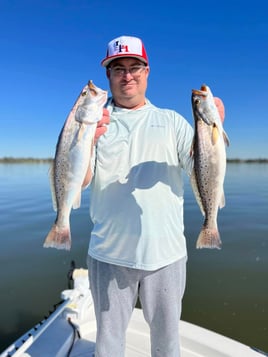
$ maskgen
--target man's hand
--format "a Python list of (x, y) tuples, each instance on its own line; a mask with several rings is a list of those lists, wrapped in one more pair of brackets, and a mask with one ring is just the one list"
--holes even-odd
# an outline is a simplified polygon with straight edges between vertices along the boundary
[(217, 97), (214, 97), (214, 101), (219, 113), (222, 123), (224, 122), (225, 114), (225, 108), (223, 103), (221, 99)]
[(97, 124), (97, 125), (94, 138), (94, 142), (96, 143), (100, 136), (104, 134), (107, 130), (107, 126), (110, 122), (110, 115), (108, 109), (104, 108), (103, 109), (103, 114), (102, 118)]

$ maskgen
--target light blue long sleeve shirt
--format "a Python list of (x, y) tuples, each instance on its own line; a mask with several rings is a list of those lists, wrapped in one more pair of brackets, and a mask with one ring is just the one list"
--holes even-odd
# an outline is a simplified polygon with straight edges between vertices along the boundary
[(101, 261), (128, 267), (146, 270), (154, 270), (172, 263), (187, 255), (183, 218), (183, 186), (182, 169), (190, 174), (192, 167), (192, 160), (190, 153), (193, 137), (193, 130), (189, 123), (175, 111), (157, 108), (147, 100), (144, 106), (136, 110), (131, 110), (114, 107), (110, 99), (107, 107), (110, 113), (110, 124), (106, 133), (99, 138), (95, 153), (95, 161), (94, 174), (90, 188), (90, 215), (94, 225), (91, 235), (88, 253), (94, 258)]

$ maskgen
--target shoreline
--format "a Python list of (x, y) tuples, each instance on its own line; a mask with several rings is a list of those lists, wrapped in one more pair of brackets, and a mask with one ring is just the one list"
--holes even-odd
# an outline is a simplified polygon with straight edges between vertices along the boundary
[[(51, 163), (53, 160), (53, 158), (34, 158), (30, 157), (20, 158), (6, 157), (2, 157), (4, 158), (0, 158), (0, 163), (10, 163), (8, 164), (17, 163)], [(228, 159), (227, 157), (227, 163), (263, 163), (267, 164), (268, 162), (268, 158), (245, 159), (233, 158)]]
[(50, 163), (54, 160), (51, 158), (30, 158), (32, 157), (26, 158), (20, 158), (6, 157), (2, 157), (4, 158), (0, 158), (0, 163)]

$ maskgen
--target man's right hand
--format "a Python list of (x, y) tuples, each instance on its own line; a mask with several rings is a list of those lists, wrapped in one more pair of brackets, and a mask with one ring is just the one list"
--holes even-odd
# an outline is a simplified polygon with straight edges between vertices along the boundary
[(103, 108), (103, 115), (101, 120), (99, 121), (98, 121), (96, 129), (94, 138), (94, 142), (96, 143), (100, 136), (104, 134), (107, 130), (107, 126), (110, 122), (110, 116), (109, 112), (107, 108)]

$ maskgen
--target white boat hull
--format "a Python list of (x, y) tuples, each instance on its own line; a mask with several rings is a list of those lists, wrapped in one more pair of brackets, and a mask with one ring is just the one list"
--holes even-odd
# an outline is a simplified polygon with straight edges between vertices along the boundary
[[(62, 291), (62, 298), (65, 300), (48, 319), (29, 331), (3, 352), (0, 357), (94, 357), (96, 333), (96, 324), (92, 299), (88, 284), (87, 270), (83, 269), (76, 269), (73, 274), (74, 278), (74, 289)], [(268, 356), (267, 354), (259, 352), (239, 342), (219, 334), (181, 320), (179, 330), (181, 345), (181, 357), (259, 357)], [(135, 308), (127, 331), (126, 348), (126, 357), (141, 357), (150, 356), (150, 338), (148, 326), (143, 317), (142, 310)]]

